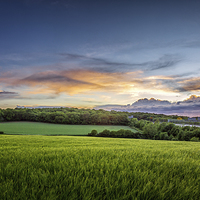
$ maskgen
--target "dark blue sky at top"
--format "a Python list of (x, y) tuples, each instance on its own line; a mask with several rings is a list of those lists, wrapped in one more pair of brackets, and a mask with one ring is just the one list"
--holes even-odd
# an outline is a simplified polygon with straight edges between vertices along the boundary
[(198, 34), (200, 30), (200, 1), (140, 1), (128, 0), (122, 1), (117, 0), (113, 1), (109, 0), (105, 1), (90, 1), (86, 0), (78, 1), (53, 1), (37, 0), (33, 1), (27, 0), (21, 0), (13, 1), (9, 0), (0, 2), (0, 38), (1, 54), (19, 53), (56, 52), (77, 52), (81, 45), (89, 45), (94, 46), (110, 44), (127, 43), (132, 43), (143, 40), (151, 43), (168, 42), (175, 40), (182, 39)]

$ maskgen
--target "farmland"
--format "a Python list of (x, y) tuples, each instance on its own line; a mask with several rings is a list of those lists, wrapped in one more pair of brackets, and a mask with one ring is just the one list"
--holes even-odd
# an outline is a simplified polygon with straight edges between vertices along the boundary
[(82, 199), (86, 200), (93, 199), (192, 199), (198, 199), (200, 195), (200, 154), (199, 150), (200, 146), (199, 142), (171, 141), (164, 141), (132, 139), (65, 136), (50, 136), (52, 137), (37, 135), (0, 135), (0, 199)]
[(116, 126), (102, 125), (72, 125), (52, 124), (48, 123), (30, 122), (7, 122), (5, 123), (0, 123), (0, 131), (2, 131), (6, 133), (6, 134), (10, 134), (39, 135), (86, 135), (94, 129), (98, 131), (99, 132), (105, 130), (103, 129), (114, 130), (124, 129), (127, 130), (136, 131), (127, 126), (120, 126), (114, 125)]

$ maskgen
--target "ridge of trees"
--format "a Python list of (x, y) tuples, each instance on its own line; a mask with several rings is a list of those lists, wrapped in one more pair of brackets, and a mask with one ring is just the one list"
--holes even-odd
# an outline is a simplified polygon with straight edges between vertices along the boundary
[(130, 130), (126, 130), (122, 129), (117, 131), (111, 131), (107, 130), (107, 129), (99, 133), (98, 134), (96, 130), (92, 130), (91, 133), (88, 133), (88, 136), (106, 137), (125, 138), (145, 139), (162, 140), (183, 141), (200, 141), (200, 129), (199, 127), (191, 126), (178, 126), (172, 123), (162, 122), (163, 123), (157, 122), (154, 123), (146, 120), (138, 120), (134, 118), (130, 120), (130, 127), (134, 128), (134, 129), (138, 130), (138, 132), (134, 132)]
[(86, 109), (68, 108), (51, 108), (33, 109), (19, 108), (13, 109), (9, 109), (9, 108), (4, 110), (0, 108), (0, 120), (1, 122), (14, 121), (22, 121), (45, 122), (50, 123), (65, 124), (69, 124), (92, 125), (128, 125), (129, 123), (128, 116), (127, 118), (127, 114), (128, 113), (111, 111), (111, 112), (103, 110)]
[(184, 118), (188, 118), (185, 116), (169, 115), (149, 113), (135, 112), (130, 112), (132, 113), (127, 112), (111, 111), (106, 111), (102, 109), (97, 110), (91, 109), (66, 108), (42, 108), (34, 109), (22, 108), (18, 108), (12, 109), (8, 108), (6, 109), (0, 109), (0, 122), (5, 121), (3, 122), (10, 121), (26, 121), (43, 122), (63, 124), (84, 124), (107, 125), (129, 125), (129, 119), (127, 119), (127, 116), (132, 116), (140, 120), (146, 120), (150, 121), (155, 122), (155, 121), (166, 122), (170, 119), (176, 119), (179, 117)]

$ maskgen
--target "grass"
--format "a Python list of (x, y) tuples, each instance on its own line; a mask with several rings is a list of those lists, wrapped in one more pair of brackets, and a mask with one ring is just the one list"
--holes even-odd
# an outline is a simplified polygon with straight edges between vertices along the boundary
[(10, 199), (14, 200), (21, 199), (45, 199), (94, 200), (113, 200), (146, 199), (159, 200), (167, 199), (171, 200), (176, 199), (199, 199), (200, 193), (200, 144), (192, 142), (166, 141), (124, 139), (114, 138), (102, 138), (65, 136), (45, 136), (31, 135), (27, 136), (19, 135), (0, 135), (0, 199)]
[(91, 130), (95, 129), (99, 132), (103, 131), (105, 129), (116, 131), (120, 129), (124, 129), (133, 131), (137, 131), (127, 126), (118, 126), (98, 125), (70, 125), (52, 124), (48, 123), (28, 122), (8, 122), (4, 123), (0, 123), (0, 131), (2, 131), (7, 134), (13, 134), (32, 135), (86, 135), (91, 132)]

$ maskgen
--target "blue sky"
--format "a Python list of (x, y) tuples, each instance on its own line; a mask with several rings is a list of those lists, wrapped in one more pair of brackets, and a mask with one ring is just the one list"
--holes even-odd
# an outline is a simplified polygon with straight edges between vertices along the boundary
[(0, 107), (3, 108), (24, 105), (34, 106), (38, 105), (61, 106), (90, 107), (107, 104), (130, 104), (141, 98), (153, 98), (172, 101), (181, 101), (193, 94), (199, 96), (200, 90), (200, 2), (193, 0), (174, 1), (170, 0), (157, 1), (137, 0), (109, 0), (105, 1), (79, 0), (9, 0), (0, 2)]

